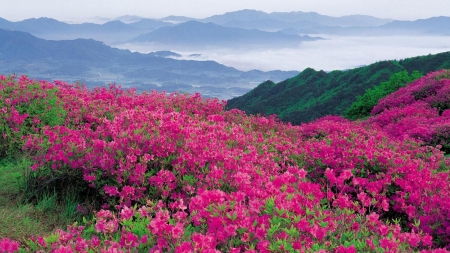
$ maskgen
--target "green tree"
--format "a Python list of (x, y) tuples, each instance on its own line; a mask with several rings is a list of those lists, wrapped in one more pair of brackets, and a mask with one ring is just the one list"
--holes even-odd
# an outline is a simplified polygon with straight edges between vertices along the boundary
[(357, 96), (357, 100), (345, 111), (344, 116), (345, 117), (351, 120), (355, 120), (363, 118), (370, 116), (370, 114), (374, 106), (378, 104), (379, 100), (396, 91), (407, 84), (421, 77), (422, 75), (419, 71), (413, 71), (410, 76), (406, 70), (397, 73), (391, 76), (389, 80), (371, 88), (367, 89), (365, 93), (361, 96)]

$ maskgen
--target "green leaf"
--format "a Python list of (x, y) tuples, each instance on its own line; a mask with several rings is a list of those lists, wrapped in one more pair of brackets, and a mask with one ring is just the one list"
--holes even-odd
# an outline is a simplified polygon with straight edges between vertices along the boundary
[(328, 226), (328, 222), (319, 222), (319, 226), (320, 226), (324, 228)]
[(53, 244), (54, 242), (59, 241), (57, 240), (61, 237), (60, 236), (59, 234), (54, 234), (49, 236), (44, 238), (44, 241), (49, 244)]

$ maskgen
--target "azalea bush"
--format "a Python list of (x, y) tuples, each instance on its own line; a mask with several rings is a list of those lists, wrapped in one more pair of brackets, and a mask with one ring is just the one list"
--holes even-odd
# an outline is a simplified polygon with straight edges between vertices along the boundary
[(402, 88), (381, 100), (378, 105), (373, 108), (372, 113), (373, 117), (367, 122), (378, 125), (386, 131), (392, 136), (396, 138), (412, 137), (423, 142), (427, 145), (436, 146), (440, 146), (445, 153), (450, 153), (450, 70), (442, 70), (441, 71), (433, 72)]
[[(275, 117), (248, 116), (239, 110), (224, 111), (225, 102), (214, 99), (202, 99), (199, 94), (191, 95), (156, 93), (137, 93), (133, 90), (124, 90), (113, 85), (90, 90), (80, 85), (69, 85), (62, 82), (39, 82), (43, 87), (52, 86), (60, 108), (67, 114), (60, 116), (64, 123), (40, 125), (37, 131), (22, 134), (19, 139), (23, 141), (23, 151), (34, 155), (32, 170), (45, 176), (64, 176), (73, 179), (65, 186), (88, 189), (86, 195), (102, 208), (94, 208), (94, 218), (62, 228), (51, 235), (30, 238), (21, 244), (8, 239), (0, 240), (0, 252), (264, 252), (445, 252), (450, 246), (450, 204), (449, 163), (438, 147), (424, 145), (413, 133), (397, 139), (384, 125), (376, 123), (354, 123), (340, 117), (328, 117), (300, 126), (280, 123)], [(8, 125), (11, 118), (1, 117)], [(425, 114), (432, 118), (436, 110)], [(82, 212), (87, 206), (80, 206)]]
[(55, 126), (63, 123), (67, 112), (63, 108), (57, 96), (58, 89), (53, 84), (46, 82), (40, 82), (31, 80), (24, 76), (21, 77), (16, 80), (16, 76), (0, 76), (0, 133), (0, 157), (10, 156), (21, 150), (23, 144), (23, 140), (22, 136), (38, 133), (43, 126)]

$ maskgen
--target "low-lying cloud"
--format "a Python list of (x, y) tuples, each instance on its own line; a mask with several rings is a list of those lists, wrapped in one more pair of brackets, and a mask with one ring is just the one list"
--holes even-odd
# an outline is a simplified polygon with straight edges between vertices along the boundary
[[(175, 59), (204, 60), (212, 60), (228, 66), (233, 67), (245, 71), (256, 69), (265, 71), (276, 70), (296, 70), (301, 71), (308, 67), (318, 70), (323, 70), (327, 71), (348, 69), (370, 64), (378, 61), (395, 59), (399, 60), (404, 58), (450, 51), (450, 36), (406, 36), (364, 37), (352, 37), (319, 35), (327, 40), (323, 40), (308, 42), (303, 42), (294, 48), (288, 48), (248, 50), (243, 51), (234, 49), (210, 49), (190, 51), (179, 51), (169, 48), (157, 47), (150, 45), (140, 45), (126, 44), (118, 46), (118, 48), (127, 49), (144, 53), (160, 50), (171, 50), (183, 56)], [(189, 56), (193, 54), (201, 54), (194, 56)]]

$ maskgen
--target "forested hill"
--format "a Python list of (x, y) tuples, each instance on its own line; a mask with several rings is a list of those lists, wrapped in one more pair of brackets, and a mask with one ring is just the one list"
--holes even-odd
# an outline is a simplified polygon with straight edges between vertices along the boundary
[(450, 68), (450, 51), (439, 54), (409, 58), (398, 61), (394, 60), (378, 62), (370, 65), (349, 70), (326, 72), (307, 68), (296, 76), (276, 84), (270, 81), (263, 82), (245, 95), (228, 100), (227, 109), (237, 108), (244, 111), (248, 114), (259, 114), (266, 115), (277, 114), (282, 121), (298, 124), (311, 121), (326, 115), (343, 115), (344, 111), (355, 101), (357, 96), (364, 94), (365, 90), (388, 80), (395, 73), (406, 70), (410, 73), (416, 69), (423, 74), (445, 68)]

